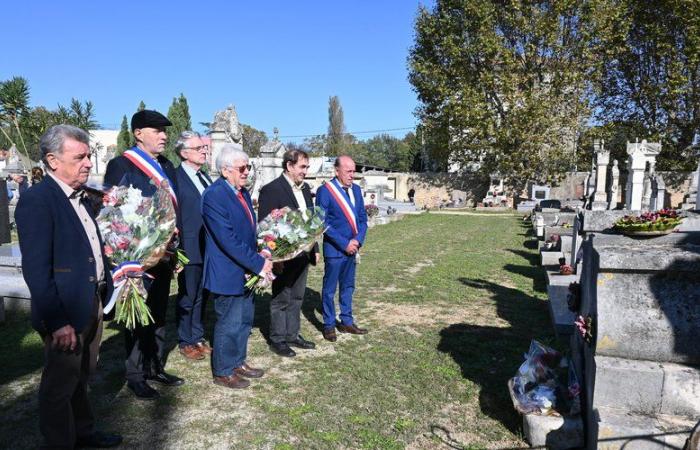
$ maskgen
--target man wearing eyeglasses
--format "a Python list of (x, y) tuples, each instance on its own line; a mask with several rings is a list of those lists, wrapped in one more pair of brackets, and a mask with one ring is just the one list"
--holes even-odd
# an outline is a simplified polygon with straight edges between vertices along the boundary
[[(137, 325), (133, 330), (125, 332), (127, 386), (139, 400), (153, 400), (159, 397), (159, 393), (148, 384), (147, 380), (153, 381), (165, 386), (181, 386), (185, 380), (164, 371), (166, 351), (165, 340), (165, 324), (170, 285), (174, 266), (171, 261), (162, 261), (146, 272), (154, 278), (148, 281), (146, 303), (155, 322), (145, 326)], [(167, 141), (166, 127), (173, 124), (164, 116), (157, 111), (143, 110), (132, 115), (131, 126), (136, 145), (108, 162), (104, 178), (105, 186), (132, 186), (142, 191), (144, 196), (153, 195), (157, 185), (163, 186), (170, 195), (179, 216), (175, 168), (169, 160), (162, 155)]]
[(253, 322), (254, 312), (254, 293), (245, 287), (247, 274), (270, 275), (273, 263), (257, 253), (256, 217), (250, 196), (246, 188), (250, 167), (247, 154), (232, 145), (224, 145), (217, 156), (216, 167), (222, 176), (205, 190), (202, 197), (202, 214), (206, 232), (206, 241), (204, 257), (204, 286), (211, 294), (216, 314), (213, 344), (212, 363), (214, 384), (236, 389), (249, 387), (249, 378), (263, 377), (263, 371), (252, 367), (246, 361), (248, 339)]
[[(303, 338), (300, 333), (300, 311), (304, 296), (309, 263), (316, 265), (319, 259), (317, 244), (310, 252), (305, 252), (293, 259), (280, 264), (282, 268), (281, 273), (274, 279), (272, 287), (272, 298), (270, 304), (270, 349), (279, 356), (293, 357), (297, 354), (290, 346), (303, 349), (314, 349), (316, 344)], [(259, 216), (264, 219), (272, 210), (288, 207), (294, 210), (303, 210), (314, 207), (309, 185), (304, 182), (309, 166), (309, 158), (307, 153), (301, 150), (290, 150), (284, 153), (282, 163), (283, 173), (276, 179), (262, 187), (259, 197)]]
[(204, 313), (204, 302), (201, 282), (202, 276), (205, 233), (202, 220), (201, 207), (201, 199), (203, 191), (213, 182), (209, 176), (202, 168), (207, 159), (208, 149), (198, 133), (191, 131), (183, 131), (175, 144), (175, 149), (182, 162), (176, 171), (180, 212), (178, 228), (180, 232), (180, 247), (187, 255), (189, 262), (178, 275), (177, 324), (178, 328), (179, 350), (184, 357), (191, 360), (203, 360), (213, 351), (204, 339), (203, 317)]

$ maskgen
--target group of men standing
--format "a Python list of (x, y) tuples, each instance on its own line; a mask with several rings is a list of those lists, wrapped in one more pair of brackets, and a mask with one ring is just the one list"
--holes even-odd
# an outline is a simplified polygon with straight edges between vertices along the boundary
[[(210, 354), (214, 384), (232, 388), (246, 388), (252, 378), (262, 377), (264, 372), (247, 364), (247, 344), (254, 318), (254, 292), (244, 286), (250, 273), (274, 278), (270, 306), (270, 349), (279, 356), (294, 357), (294, 348), (313, 349), (316, 345), (300, 335), (300, 314), (309, 266), (321, 262), (318, 246), (292, 260), (275, 264), (257, 250), (257, 217), (265, 218), (272, 210), (280, 208), (305, 209), (314, 207), (310, 186), (304, 182), (309, 166), (309, 155), (297, 149), (284, 153), (282, 175), (261, 189), (257, 216), (247, 186), (251, 168), (247, 153), (231, 145), (223, 146), (214, 163), (220, 177), (214, 182), (203, 169), (209, 150), (197, 132), (182, 132), (175, 146), (182, 162), (177, 169), (162, 155), (167, 141), (166, 127), (172, 123), (157, 111), (143, 110), (132, 116), (131, 127), (136, 145), (108, 163), (104, 179), (105, 186), (130, 185), (142, 190), (145, 196), (154, 194), (157, 185), (168, 189), (177, 213), (177, 239), (190, 260), (178, 274), (177, 320), (179, 352), (188, 360), (203, 360)], [(96, 431), (87, 395), (87, 381), (96, 364), (102, 330), (102, 311), (113, 289), (109, 263), (104, 254), (102, 238), (94, 218), (97, 212), (85, 199), (84, 188), (90, 172), (89, 134), (79, 128), (60, 124), (49, 129), (40, 141), (42, 159), (48, 170), (45, 181), (28, 190), (19, 202), (16, 213), (24, 276), (32, 296), (32, 324), (45, 342), (45, 363), (39, 392), (40, 424), (45, 448), (108, 447), (119, 445), (121, 436)], [(364, 335), (367, 331), (357, 326), (352, 315), (355, 268), (368, 225), (361, 190), (353, 181), (355, 164), (350, 157), (342, 156), (335, 161), (335, 178), (316, 189), (316, 204), (327, 214), (323, 248), (325, 267), (322, 292), (323, 338), (336, 342), (336, 331)], [(160, 395), (148, 382), (179, 387), (186, 381), (165, 371), (165, 323), (170, 283), (176, 266), (171, 256), (148, 270), (147, 301), (154, 323), (125, 331), (126, 371), (127, 386), (138, 399), (153, 400)], [(204, 338), (205, 300), (213, 301), (216, 317), (211, 348)], [(335, 315), (334, 295), (339, 286), (340, 322)]]

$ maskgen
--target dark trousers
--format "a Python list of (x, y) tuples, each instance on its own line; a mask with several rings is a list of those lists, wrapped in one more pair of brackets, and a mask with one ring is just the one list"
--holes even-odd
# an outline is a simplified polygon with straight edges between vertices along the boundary
[(165, 358), (165, 326), (167, 307), (172, 270), (169, 263), (160, 263), (147, 271), (154, 277), (148, 288), (146, 303), (155, 322), (145, 327), (138, 325), (132, 330), (125, 330), (125, 346), (127, 358), (125, 363), (126, 369), (126, 380), (134, 382), (142, 382), (146, 376), (163, 370)]
[(203, 264), (187, 264), (178, 276), (178, 285), (177, 318), (179, 346), (182, 347), (196, 344), (204, 340), (203, 318), (205, 305), (202, 289), (202, 280)]
[(239, 367), (245, 362), (247, 354), (247, 345), (254, 318), (254, 295), (251, 290), (239, 296), (231, 296), (212, 294), (217, 319), (214, 329), (212, 364), (214, 376), (230, 376), (235, 368)]
[(62, 351), (51, 348), (52, 335), (43, 335), (45, 364), (39, 390), (39, 415), (40, 431), (44, 438), (43, 449), (73, 449), (77, 438), (93, 433), (94, 419), (87, 395), (87, 387), (90, 374), (95, 370), (102, 332), (102, 309), (99, 299), (94, 299), (94, 313), (85, 328), (78, 336), (79, 343), (74, 352)]
[(279, 343), (293, 341), (298, 338), (300, 329), (300, 312), (305, 292), (308, 269), (308, 256), (305, 254), (300, 257), (284, 263), (283, 272), (274, 280), (272, 288), (272, 298), (270, 304), (270, 342)]
[(325, 267), (324, 272), (322, 292), (322, 308), (324, 324), (324, 328), (334, 328), (336, 324), (334, 298), (337, 286), (339, 289), (340, 322), (344, 325), (351, 325), (354, 323), (352, 313), (352, 298), (355, 287), (355, 282), (356, 260), (354, 256), (343, 256), (339, 257), (328, 257), (324, 258)]

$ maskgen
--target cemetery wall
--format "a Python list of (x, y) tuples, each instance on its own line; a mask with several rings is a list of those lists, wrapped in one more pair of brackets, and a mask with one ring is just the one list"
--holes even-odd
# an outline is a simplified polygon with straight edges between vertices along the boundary
[(455, 173), (411, 173), (405, 179), (407, 189), (404, 199), (399, 196), (398, 200), (404, 200), (407, 195), (407, 191), (411, 187), (415, 189), (414, 201), (417, 207), (435, 208), (441, 205), (452, 203), (474, 206), (484, 198), (488, 189), (489, 182), (488, 178), (472, 173), (459, 174)]

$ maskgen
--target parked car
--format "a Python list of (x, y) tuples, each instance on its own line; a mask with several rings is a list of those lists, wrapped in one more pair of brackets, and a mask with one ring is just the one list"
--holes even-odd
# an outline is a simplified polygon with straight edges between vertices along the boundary
[(548, 199), (544, 200), (541, 200), (535, 208), (535, 211), (540, 211), (544, 208), (550, 208), (561, 209), (561, 201), (556, 199)]

